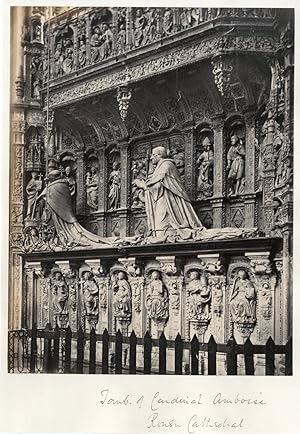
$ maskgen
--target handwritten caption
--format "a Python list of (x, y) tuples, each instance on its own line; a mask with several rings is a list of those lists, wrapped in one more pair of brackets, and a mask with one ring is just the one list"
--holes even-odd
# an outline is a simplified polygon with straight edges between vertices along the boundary
[[(137, 410), (145, 410), (146, 417), (145, 424), (145, 428), (150, 432), (155, 429), (162, 431), (167, 431), (171, 429), (182, 430), (191, 434), (195, 434), (200, 433), (202, 429), (220, 429), (220, 431), (227, 429), (238, 431), (240, 429), (245, 428), (246, 422), (245, 417), (242, 416), (242, 409), (252, 407), (258, 408), (268, 405), (261, 392), (258, 393), (254, 396), (247, 396), (239, 393), (230, 395), (226, 395), (220, 392), (213, 394), (206, 393), (190, 394), (191, 395), (176, 393), (164, 395), (162, 392), (158, 391), (151, 394), (130, 394), (126, 393), (122, 394), (116, 394), (107, 388), (99, 391), (99, 402), (102, 407), (125, 408), (134, 408)], [(224, 417), (226, 410), (237, 406), (239, 417), (232, 417), (232, 411), (228, 411), (229, 417)], [(220, 417), (218, 417), (218, 409), (222, 409)], [(212, 415), (206, 413), (210, 407)], [(182, 415), (184, 415), (185, 421), (182, 423)], [(170, 419), (169, 413), (173, 415)]]

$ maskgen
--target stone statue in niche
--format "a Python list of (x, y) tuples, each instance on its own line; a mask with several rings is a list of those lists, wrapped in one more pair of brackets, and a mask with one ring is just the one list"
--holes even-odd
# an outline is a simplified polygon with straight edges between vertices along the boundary
[(234, 323), (254, 323), (256, 320), (256, 292), (254, 286), (250, 280), (248, 275), (245, 270), (241, 269), (238, 272), (233, 284), (229, 307), (230, 309), (230, 314), (231, 318)]
[(189, 282), (187, 286), (188, 300), (188, 316), (190, 320), (204, 321), (208, 321), (210, 318), (211, 289), (208, 284), (205, 274), (200, 275), (200, 274), (197, 270), (190, 272), (190, 278)]
[(113, 162), (112, 171), (109, 176), (108, 183), (109, 183), (108, 204), (108, 210), (114, 210), (120, 207), (120, 195), (121, 179), (121, 175), (119, 165), (117, 162)]
[(126, 47), (126, 29), (125, 24), (120, 24), (120, 26), (117, 38), (117, 54), (120, 54), (124, 52)]
[(63, 64), (63, 48), (62, 41), (58, 41), (55, 48), (54, 56), (54, 61), (53, 72), (55, 77), (58, 77), (62, 75), (63, 73), (62, 62)]
[(70, 195), (72, 199), (73, 203), (75, 203), (76, 193), (76, 181), (72, 173), (72, 168), (69, 166), (68, 165), (65, 169), (65, 175), (69, 188)]
[(97, 284), (91, 271), (85, 271), (82, 276), (82, 281), (83, 301), (85, 313), (88, 316), (92, 315), (93, 316), (97, 316), (99, 311), (99, 289)]
[(33, 28), (33, 41), (36, 42), (40, 42), (41, 40), (41, 25), (38, 21), (37, 23), (34, 23)]
[(31, 174), (31, 178), (26, 187), (27, 201), (27, 205), (26, 220), (32, 220), (40, 217), (40, 208), (38, 202), (37, 204), (39, 193), (41, 192), (42, 188), (42, 184), (41, 175), (38, 176), (37, 172), (33, 171)]
[(132, 173), (132, 208), (145, 208), (145, 199), (144, 182), (147, 176), (146, 171), (145, 161), (139, 160), (133, 160), (131, 169)]
[(126, 275), (123, 271), (119, 271), (117, 275), (114, 276), (114, 280), (112, 286), (114, 293), (113, 297), (114, 315), (116, 318), (123, 319), (130, 318), (132, 311), (132, 294), (130, 285), (127, 279)]
[(174, 31), (173, 14), (171, 10), (167, 9), (164, 13), (162, 24), (162, 27), (164, 36), (167, 36), (173, 33)]
[(163, 282), (159, 271), (155, 270), (151, 272), (151, 279), (148, 288), (146, 299), (146, 306), (149, 318), (152, 319), (157, 323), (161, 323), (165, 324), (168, 318), (169, 314), (169, 297), (167, 289)]
[(91, 47), (91, 64), (102, 60), (106, 58), (111, 54), (112, 48), (113, 34), (110, 28), (105, 22), (100, 25), (96, 25), (93, 29), (90, 43)]
[(150, 43), (156, 39), (157, 35), (157, 16), (156, 9), (154, 8), (147, 8), (145, 9), (146, 23), (143, 34), (144, 38), (143, 39), (143, 43), (144, 45)]
[(33, 56), (31, 64), (31, 97), (35, 99), (40, 99), (41, 93), (42, 84), (43, 76), (43, 66), (42, 61), (40, 56)]
[(86, 177), (86, 189), (87, 201), (87, 205), (93, 209), (96, 210), (98, 209), (98, 193), (99, 177), (96, 169), (93, 165), (90, 170), (90, 171), (87, 172)]
[(54, 316), (68, 313), (68, 307), (67, 302), (69, 294), (68, 287), (61, 271), (56, 271), (53, 276), (51, 280), (51, 287), (53, 298), (53, 312)]
[(196, 164), (199, 170), (198, 174), (197, 187), (197, 199), (202, 200), (213, 195), (213, 181), (214, 159), (214, 153), (209, 138), (205, 137), (203, 141), (203, 150), (200, 154), (197, 160)]
[(231, 138), (231, 145), (228, 151), (227, 156), (227, 165), (226, 170), (229, 172), (227, 177), (229, 186), (228, 196), (237, 196), (243, 193), (244, 189), (245, 173), (245, 148), (242, 139), (239, 139), (235, 134)]
[(67, 40), (63, 40), (63, 46), (64, 50), (63, 55), (64, 58), (62, 62), (62, 70), (64, 74), (68, 74), (72, 71), (74, 62), (74, 53), (72, 41), (69, 39), (65, 39)]
[(192, 19), (192, 17), (191, 8), (183, 8), (183, 9), (179, 16), (180, 27), (183, 31), (184, 30), (188, 28), (191, 27)]
[(79, 42), (78, 55), (78, 64), (80, 68), (83, 68), (86, 64), (86, 46), (85, 42), (83, 38), (80, 38)]
[(185, 161), (184, 150), (175, 148), (170, 151), (170, 157), (174, 162), (177, 169), (182, 179), (183, 180), (184, 180), (185, 166)]
[(147, 18), (146, 17), (143, 13), (141, 9), (137, 9), (135, 18), (134, 23), (134, 31), (133, 29), (134, 43), (135, 47), (139, 47), (143, 43), (144, 35), (144, 30), (146, 26), (147, 22)]

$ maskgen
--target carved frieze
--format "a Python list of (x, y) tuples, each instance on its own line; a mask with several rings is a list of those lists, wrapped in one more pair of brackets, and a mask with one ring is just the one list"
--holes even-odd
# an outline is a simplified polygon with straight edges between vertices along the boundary
[[(182, 65), (199, 60), (218, 49), (220, 42), (220, 38), (213, 38), (215, 39), (205, 40), (187, 47), (176, 49), (167, 54), (157, 58), (145, 61), (141, 64), (128, 67), (126, 71), (111, 72), (108, 74), (104, 74), (94, 79), (63, 89), (53, 91), (50, 95), (49, 102), (50, 106), (54, 106), (71, 100), (110, 88), (116, 87), (125, 83), (129, 80), (134, 81), (141, 79), (143, 77), (152, 75), (176, 68)], [(240, 36), (228, 36), (224, 43), (224, 49), (233, 49), (247, 51), (253, 51), (272, 52), (279, 47), (279, 42), (272, 37), (266, 36), (250, 36), (246, 37)]]

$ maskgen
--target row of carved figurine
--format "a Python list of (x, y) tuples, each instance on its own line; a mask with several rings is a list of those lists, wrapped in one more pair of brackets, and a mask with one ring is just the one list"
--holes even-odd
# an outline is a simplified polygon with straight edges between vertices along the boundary
[[(77, 24), (70, 23), (56, 29), (53, 23), (51, 32), (55, 37), (53, 42), (54, 50), (50, 55), (50, 73), (53, 78), (68, 74), (74, 70), (103, 60), (114, 54), (120, 54), (127, 50), (144, 46), (158, 39), (195, 26), (218, 17), (242, 17), (263, 18), (272, 16), (272, 10), (268, 9), (233, 8), (229, 9), (223, 8), (133, 8), (127, 11), (126, 8), (117, 8), (107, 9), (101, 8), (98, 12), (93, 11), (92, 15), (82, 16), (78, 19)], [(27, 24), (23, 30), (23, 42), (47, 40), (47, 27), (43, 28), (46, 34), (43, 38), (40, 25), (36, 20), (32, 22), (33, 30)]]
[[(243, 194), (245, 170), (245, 147), (242, 140), (234, 135), (231, 139), (231, 146), (227, 154), (227, 165), (229, 190), (228, 191), (228, 196)], [(204, 199), (213, 195), (213, 182), (214, 154), (212, 145), (207, 137), (203, 143), (203, 150), (198, 157), (196, 162), (198, 169), (197, 189), (198, 199)], [(145, 160), (141, 161), (132, 161), (132, 208), (144, 207), (145, 198), (144, 191), (144, 183), (147, 177), (146, 164)], [(115, 161), (112, 165), (111, 171), (108, 177), (108, 210), (117, 210), (120, 206), (121, 176), (120, 164)], [(42, 187), (41, 174), (40, 176), (34, 171), (31, 178), (26, 187), (27, 199), (27, 209), (26, 218), (34, 219), (40, 211), (37, 206), (37, 198), (41, 191)], [(87, 205), (94, 210), (98, 210), (98, 197), (99, 175), (96, 165), (92, 165), (87, 171), (85, 180)], [(68, 182), (71, 196), (75, 202), (76, 194), (77, 190), (76, 185), (75, 174), (69, 165), (65, 168), (61, 167), (62, 176), (64, 176)], [(181, 176), (185, 173), (180, 169), (184, 168), (184, 152), (178, 153), (174, 152), (174, 158), (175, 164), (178, 168)]]
[[(228, 297), (230, 320), (241, 329), (252, 330), (256, 323), (257, 291), (261, 291), (263, 299), (261, 303), (262, 314), (265, 319), (270, 319), (272, 315), (273, 304), (271, 287), (275, 285), (274, 276), (266, 275), (261, 281), (257, 281), (249, 267), (240, 265), (231, 270), (229, 280), (222, 274), (217, 273), (222, 270), (220, 263), (216, 261), (213, 274), (198, 266), (189, 266), (184, 275), (170, 274), (174, 267), (164, 272), (158, 263), (148, 264), (143, 275), (141, 268), (130, 265), (128, 269), (114, 265), (111, 269), (110, 274), (106, 274), (101, 267), (95, 272), (91, 268), (84, 266), (77, 272), (70, 269), (64, 271), (56, 266), (51, 271), (48, 275), (42, 273), (39, 284), (44, 294), (43, 306), (47, 306), (50, 316), (61, 326), (66, 326), (71, 312), (77, 311), (81, 317), (86, 317), (89, 323), (95, 326), (99, 319), (99, 308), (106, 310), (112, 309), (113, 315), (121, 324), (128, 326), (132, 319), (132, 312), (140, 313), (144, 302), (148, 317), (161, 329), (166, 325), (170, 314), (170, 308), (176, 316), (184, 305), (186, 316), (189, 321), (207, 328), (213, 314), (220, 317), (223, 313), (224, 297), (228, 287), (231, 291)], [(181, 299), (183, 291), (186, 295), (186, 303), (183, 305)], [(108, 295), (110, 290), (112, 295)]]

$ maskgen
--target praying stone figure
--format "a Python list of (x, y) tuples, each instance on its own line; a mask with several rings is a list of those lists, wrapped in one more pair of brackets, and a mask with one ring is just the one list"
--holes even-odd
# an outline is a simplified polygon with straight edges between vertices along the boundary
[(151, 275), (151, 281), (149, 285), (146, 301), (146, 306), (149, 318), (154, 320), (157, 323), (165, 323), (168, 317), (169, 301), (168, 292), (161, 278), (159, 271), (154, 270)]
[(83, 272), (83, 281), (82, 285), (83, 295), (83, 299), (84, 307), (86, 315), (90, 315), (97, 316), (99, 309), (99, 289), (96, 282), (93, 277), (93, 274), (89, 271)]
[(235, 134), (231, 138), (231, 145), (227, 154), (227, 165), (226, 169), (229, 173), (228, 174), (229, 189), (228, 196), (237, 196), (243, 192), (243, 187), (245, 172), (245, 148), (243, 144), (242, 139), (239, 139)]
[(213, 195), (213, 179), (214, 157), (214, 153), (210, 141), (207, 136), (203, 142), (204, 151), (199, 155), (196, 163), (199, 168), (198, 178), (197, 185), (197, 199), (204, 199)]
[(97, 210), (98, 208), (98, 193), (99, 177), (97, 173), (96, 168), (92, 166), (90, 171), (87, 172), (86, 179), (86, 187), (87, 201), (87, 205), (93, 209)]
[(113, 284), (114, 298), (113, 304), (114, 308), (114, 316), (121, 319), (127, 319), (131, 317), (132, 307), (132, 297), (131, 288), (129, 283), (124, 272), (120, 271), (116, 277), (117, 277)]
[(256, 321), (256, 294), (255, 289), (248, 276), (245, 270), (239, 270), (236, 278), (233, 285), (229, 308), (232, 321), (238, 323), (252, 323)]
[(67, 284), (66, 283), (61, 272), (57, 271), (55, 273), (51, 283), (53, 298), (53, 311), (54, 315), (65, 314), (67, 313), (67, 302), (69, 293)]
[(27, 221), (29, 219), (33, 220), (36, 216), (38, 212), (39, 208), (37, 206), (37, 202), (39, 194), (42, 189), (42, 183), (41, 178), (38, 179), (38, 173), (33, 171), (31, 174), (31, 178), (26, 187), (27, 201), (27, 210), (26, 217)]
[(188, 302), (189, 306), (188, 312), (189, 314), (189, 319), (194, 320), (202, 321), (206, 321), (210, 319), (210, 309), (211, 295), (211, 291), (208, 285), (206, 277), (204, 274), (200, 276), (198, 271), (192, 271), (190, 275), (190, 280), (188, 284), (187, 289), (189, 296)]
[(109, 182), (108, 206), (109, 211), (110, 210), (114, 210), (120, 207), (120, 187), (121, 181), (120, 170), (117, 162), (114, 162), (113, 165), (112, 171), (110, 174), (108, 182)]
[(192, 206), (191, 202), (187, 194), (179, 173), (173, 161), (167, 157), (167, 153), (165, 147), (155, 147), (152, 152), (151, 159), (152, 163), (155, 168), (153, 173), (148, 177), (145, 183), (146, 192), (145, 193), (145, 200), (148, 228), (154, 236), (163, 235), (167, 229), (171, 229), (178, 230), (196, 228), (202, 228), (202, 225)]

